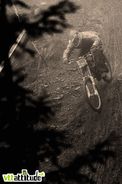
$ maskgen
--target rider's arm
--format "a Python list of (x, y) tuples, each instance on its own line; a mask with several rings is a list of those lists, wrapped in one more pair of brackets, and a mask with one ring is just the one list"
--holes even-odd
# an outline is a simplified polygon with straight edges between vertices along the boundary
[(66, 49), (63, 54), (63, 58), (64, 60), (68, 60), (69, 57), (73, 49), (73, 45), (72, 40), (69, 40), (69, 42)]
[(101, 41), (99, 37), (100, 36), (96, 36), (94, 39), (94, 41), (92, 45), (92, 48), (96, 48), (100, 45)]

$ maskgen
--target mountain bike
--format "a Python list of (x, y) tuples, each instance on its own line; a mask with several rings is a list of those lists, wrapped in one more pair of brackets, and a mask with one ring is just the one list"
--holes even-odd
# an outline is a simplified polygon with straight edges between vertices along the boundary
[[(83, 80), (85, 91), (86, 96), (89, 104), (94, 110), (99, 111), (101, 110), (102, 104), (101, 97), (99, 91), (97, 87), (97, 77), (94, 72), (95, 66), (95, 61), (94, 57), (92, 53), (90, 53), (84, 56), (79, 58), (80, 59), (75, 62), (78, 64), (79, 68), (82, 73)], [(107, 69), (107, 75), (104, 76), (103, 80), (107, 82), (110, 82), (112, 78), (112, 74), (110, 64), (106, 62), (104, 63)], [(88, 57), (92, 58), (89, 60), (92, 62), (88, 62)]]

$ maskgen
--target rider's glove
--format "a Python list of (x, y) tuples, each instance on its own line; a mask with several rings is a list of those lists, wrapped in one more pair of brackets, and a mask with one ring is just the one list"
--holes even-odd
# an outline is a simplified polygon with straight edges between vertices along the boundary
[(94, 53), (96, 50), (97, 49), (96, 46), (92, 46), (90, 50), (91, 53)]

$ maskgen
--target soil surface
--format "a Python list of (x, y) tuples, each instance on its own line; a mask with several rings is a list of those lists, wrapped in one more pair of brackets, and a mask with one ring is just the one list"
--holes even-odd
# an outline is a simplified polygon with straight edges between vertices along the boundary
[[(79, 28), (83, 31), (87, 30), (91, 30), (99, 32), (102, 41), (105, 54), (112, 68), (113, 80), (109, 83), (102, 82), (97, 83), (102, 101), (102, 107), (101, 112), (95, 112), (86, 101), (81, 73), (79, 72), (77, 64), (74, 62), (70, 64), (63, 63), (62, 56), (64, 50), (68, 42), (68, 38), (69, 28), (60, 34), (46, 35), (37, 39), (28, 41), (28, 46), (34, 49), (34, 45), (38, 51), (34, 59), (28, 53), (23, 53), (19, 61), (13, 57), (13, 63), (16, 68), (24, 67), (23, 72), (27, 73), (27, 77), (23, 84), (25, 88), (33, 90), (35, 95), (39, 96), (43, 90), (49, 95), (49, 99), (55, 104), (55, 116), (48, 122), (48, 126), (52, 131), (56, 131), (63, 134), (63, 137), (53, 134), (50, 137), (50, 142), (48, 147), (50, 155), (47, 154), (42, 161), (40, 158), (40, 169), (45, 171), (46, 175), (45, 180), (46, 183), (70, 183), (74, 184), (79, 183), (116, 184), (120, 184), (122, 181), (122, 153), (122, 142), (121, 138), (122, 128), (122, 73), (121, 75), (122, 66), (121, 62), (122, 54), (121, 50), (122, 46), (122, 23), (121, 19), (122, 15), (122, 0), (90, 0), (86, 1), (74, 0), (73, 2), (80, 6), (79, 10), (75, 13), (67, 16), (68, 22), (75, 28)], [(58, 3), (58, 1), (44, 0), (43, 2), (38, 0), (30, 0), (29, 2), (32, 6), (34, 8), (41, 6), (47, 8), (52, 4)], [(50, 144), (54, 144), (54, 149), (51, 153)], [(55, 145), (53, 141), (56, 138), (57, 140)]]

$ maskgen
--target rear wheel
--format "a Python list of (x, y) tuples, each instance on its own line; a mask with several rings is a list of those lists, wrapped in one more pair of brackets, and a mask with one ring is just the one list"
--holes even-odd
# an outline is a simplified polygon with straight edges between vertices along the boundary
[(97, 89), (95, 83), (94, 84), (91, 78), (87, 78), (85, 81), (85, 91), (87, 99), (89, 104), (94, 110), (99, 111), (100, 111), (101, 107), (101, 99)]

